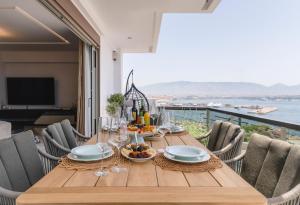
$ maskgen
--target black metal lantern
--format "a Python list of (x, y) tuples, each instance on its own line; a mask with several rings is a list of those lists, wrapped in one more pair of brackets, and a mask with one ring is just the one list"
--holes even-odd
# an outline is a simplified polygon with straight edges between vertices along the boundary
[[(133, 80), (133, 71), (132, 69), (128, 76), (126, 84), (126, 90), (124, 95), (125, 101), (125, 105), (124, 107), (126, 111), (126, 103), (126, 102), (135, 100), (136, 102), (137, 109), (140, 109), (142, 105), (143, 104), (146, 111), (149, 111), (149, 104), (148, 100), (144, 94), (134, 85)], [(130, 76), (131, 78), (131, 86), (130, 83)]]

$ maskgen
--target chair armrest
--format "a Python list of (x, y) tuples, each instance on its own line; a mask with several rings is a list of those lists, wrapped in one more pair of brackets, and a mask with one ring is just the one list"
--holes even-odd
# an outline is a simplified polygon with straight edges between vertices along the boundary
[(51, 143), (56, 147), (61, 150), (67, 153), (70, 153), (72, 151), (70, 149), (66, 148), (58, 143), (53, 139), (51, 139), (50, 142)]
[(234, 143), (229, 143), (229, 144), (220, 150), (214, 151), (212, 153), (217, 156), (218, 156), (218, 157), (227, 152), (234, 146)]
[(245, 156), (246, 152), (245, 152), (241, 154), (236, 157), (233, 158), (229, 160), (226, 160), (223, 162), (233, 169), (236, 173), (241, 174), (242, 163)]
[(241, 130), (239, 133), (228, 145), (221, 149), (213, 152), (213, 154), (214, 154), (222, 160), (229, 160), (235, 157), (241, 153), (242, 143), (244, 139), (244, 130)]
[(6, 189), (7, 188), (1, 187), (0, 188), (0, 198), (2, 197), (10, 199), (14, 199), (15, 200), (21, 193), (22, 195), (22, 192), (18, 192)]
[(85, 140), (89, 140), (91, 138), (86, 136), (85, 136), (77, 131), (77, 130), (73, 128), (73, 133), (74, 131), (75, 135)]
[(294, 188), (287, 192), (277, 197), (269, 198), (268, 199), (268, 205), (280, 205), (284, 204), (297, 205), (299, 204), (300, 196), (300, 184), (299, 184), (294, 187)]
[(53, 156), (45, 152), (39, 148), (38, 147), (38, 152), (43, 165), (44, 173), (45, 174), (49, 173), (50, 171), (58, 165), (58, 161), (61, 159), (58, 157)]
[(54, 161), (58, 162), (60, 159), (61, 158), (48, 154), (48, 153), (43, 151), (42, 149), (38, 147), (38, 152), (41, 157), (48, 159), (52, 161)]
[(209, 137), (212, 131), (212, 129), (210, 130), (204, 135), (197, 137), (195, 138), (200, 141)]
[(243, 153), (242, 153), (239, 155), (229, 160), (226, 160), (223, 162), (227, 164), (228, 163), (236, 162), (242, 160), (243, 160), (243, 159), (245, 156), (246, 152), (245, 152)]

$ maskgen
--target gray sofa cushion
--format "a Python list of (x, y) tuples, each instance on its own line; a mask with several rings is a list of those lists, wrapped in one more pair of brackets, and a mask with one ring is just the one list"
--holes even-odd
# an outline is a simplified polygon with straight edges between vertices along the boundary
[(9, 179), (11, 186), (11, 188), (15, 191), (23, 192), (24, 191), (30, 187), (30, 181), (29, 181), (25, 170), (20, 157), (13, 140), (12, 138), (8, 138), (10, 139), (5, 139), (0, 141), (0, 157)]
[(209, 150), (214, 151), (217, 141), (221, 125), (222, 125), (222, 121), (221, 121), (218, 120), (213, 123), (212, 130), (210, 135), (209, 140), (207, 147)]
[(76, 137), (73, 131), (73, 128), (69, 120), (65, 119), (67, 120), (63, 120), (61, 123), (62, 128), (64, 132), (66, 138), (68, 142), (70, 149), (71, 149), (77, 146), (76, 139)]
[(15, 143), (15, 145), (20, 156), (23, 165), (29, 180), (30, 184), (32, 185), (38, 181), (43, 175), (43, 169), (41, 161), (39, 157), (38, 151), (36, 146), (34, 143), (34, 137), (33, 133), (30, 129), (29, 131), (23, 132), (17, 134), (12, 137)]
[(271, 139), (265, 136), (257, 134), (253, 134), (247, 148), (246, 154), (242, 165), (241, 176), (249, 183), (253, 186), (255, 186), (258, 177), (265, 158), (268, 152), (269, 147), (271, 142)]

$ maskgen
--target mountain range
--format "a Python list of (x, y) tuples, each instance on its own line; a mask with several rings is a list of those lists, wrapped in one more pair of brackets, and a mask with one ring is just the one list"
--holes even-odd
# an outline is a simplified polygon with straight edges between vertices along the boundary
[(164, 95), (178, 97), (194, 96), (203, 97), (252, 97), (275, 96), (295, 96), (300, 95), (300, 85), (289, 86), (284, 84), (277, 84), (270, 86), (266, 86), (261, 84), (244, 82), (199, 82), (179, 81), (174, 82), (170, 82), (153, 84), (141, 87), (140, 88), (146, 95), (153, 96), (162, 96)]

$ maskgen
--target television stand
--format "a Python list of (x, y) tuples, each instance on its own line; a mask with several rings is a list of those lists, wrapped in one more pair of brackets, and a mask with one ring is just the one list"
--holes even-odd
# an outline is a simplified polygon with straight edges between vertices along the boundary
[(12, 133), (16, 133), (22, 131), (31, 129), (35, 127), (46, 127), (46, 126), (55, 122), (58, 122), (64, 119), (69, 119), (72, 125), (73, 124), (74, 125), (76, 121), (75, 119), (76, 117), (76, 110), (74, 109), (28, 109), (28, 105), (25, 109), (10, 109), (0, 110), (0, 121), (6, 121), (11, 123), (12, 125)]

